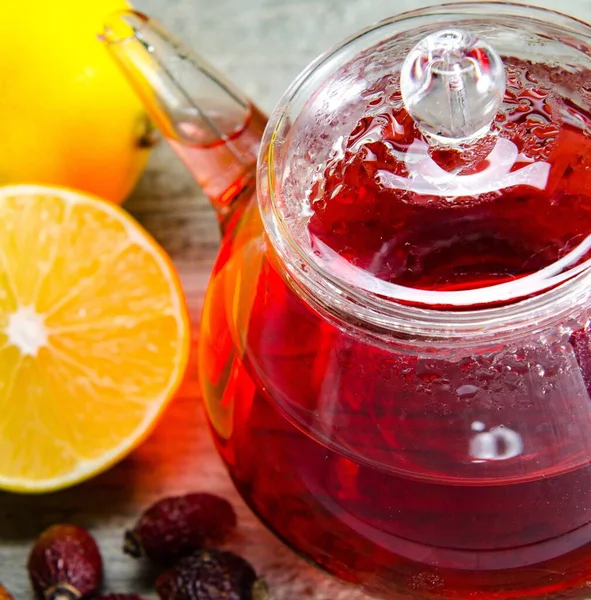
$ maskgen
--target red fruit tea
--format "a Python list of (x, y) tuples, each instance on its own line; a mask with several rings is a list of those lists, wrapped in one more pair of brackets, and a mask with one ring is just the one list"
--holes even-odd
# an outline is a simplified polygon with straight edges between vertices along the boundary
[[(470, 351), (441, 348), (423, 353), (399, 342), (379, 344), (350, 329), (337, 327), (309, 306), (287, 284), (264, 236), (256, 207), (253, 202), (225, 241), (212, 277), (204, 309), (200, 357), (201, 382), (216, 443), (241, 494), (263, 521), (286, 543), (323, 568), (347, 580), (360, 583), (387, 598), (581, 599), (591, 597), (591, 343), (585, 314), (568, 327), (506, 345), (492, 342)], [(310, 197), (309, 233), (313, 244), (327, 248), (376, 279), (420, 291), (478, 290), (494, 284), (518, 281), (549, 267), (571, 253), (570, 269), (589, 259), (583, 245), (591, 230), (591, 139), (585, 128), (590, 116), (572, 104), (557, 100), (543, 78), (516, 61), (510, 69), (506, 106), (496, 125), (499, 132), (464, 154), (430, 148), (427, 156), (444, 171), (469, 176), (489, 170), (499, 140), (516, 155), (504, 178), (538, 162), (548, 168), (505, 188), (448, 198), (393, 187), (393, 176), (408, 177), (402, 158), (414, 142), (425, 143), (411, 119), (397, 103), (372, 106), (346, 139), (342, 150), (322, 166)], [(451, 320), (459, 307), (448, 306)]]

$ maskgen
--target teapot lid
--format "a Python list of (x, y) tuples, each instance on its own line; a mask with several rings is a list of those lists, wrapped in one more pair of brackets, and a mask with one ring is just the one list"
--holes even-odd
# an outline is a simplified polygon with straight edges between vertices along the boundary
[(281, 255), (320, 275), (342, 294), (362, 294), (378, 300), (428, 307), (463, 309), (502, 304), (530, 297), (557, 286), (585, 272), (591, 263), (591, 53), (588, 45), (591, 28), (577, 20), (542, 9), (504, 3), (477, 2), (431, 7), (396, 17), (358, 34), (316, 61), (292, 86), (271, 118), (260, 153), (259, 188), (264, 222)]

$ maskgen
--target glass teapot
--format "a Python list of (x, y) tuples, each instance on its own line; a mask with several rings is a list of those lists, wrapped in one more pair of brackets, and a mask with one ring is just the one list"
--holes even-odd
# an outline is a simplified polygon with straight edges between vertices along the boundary
[(309, 66), (292, 85), (269, 120), (217, 72), (143, 14), (126, 12), (109, 21), (102, 38), (144, 101), (155, 122), (197, 179), (217, 210), (224, 235), (205, 301), (199, 345), (199, 374), (214, 440), (238, 490), (262, 521), (285, 542), (325, 570), (387, 598), (590, 598), (591, 592), (591, 27), (558, 13), (513, 4), (469, 2), (427, 8), (381, 22), (342, 43)]

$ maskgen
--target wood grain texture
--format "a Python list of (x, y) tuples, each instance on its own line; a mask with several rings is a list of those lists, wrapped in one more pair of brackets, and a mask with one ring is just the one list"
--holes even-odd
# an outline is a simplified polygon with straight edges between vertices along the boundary
[[(131, 523), (142, 507), (162, 496), (192, 490), (207, 490), (222, 494), (234, 502), (239, 513), (241, 535), (232, 547), (249, 558), (269, 578), (275, 600), (362, 600), (364, 596), (309, 567), (266, 532), (238, 498), (213, 448), (205, 425), (193, 360), (183, 387), (152, 436), (139, 449), (113, 469), (84, 484), (60, 493), (41, 496), (0, 495), (0, 579), (15, 595), (16, 600), (32, 600), (25, 572), (25, 563), (32, 539), (45, 527), (56, 522), (72, 522), (91, 528), (97, 537), (105, 557), (108, 589), (115, 591), (135, 590), (150, 598), (151, 576), (145, 566), (121, 555), (122, 530)], [(136, 0), (137, 7), (150, 13), (193, 45), (233, 79), (265, 110), (270, 110), (294, 76), (321, 51), (361, 27), (396, 12), (429, 3), (408, 0), (283, 0)], [(173, 256), (183, 282), (196, 330), (204, 292), (219, 242), (215, 217), (195, 184), (167, 147), (161, 146), (153, 153), (147, 170), (126, 206)], [(569, 9), (576, 16), (591, 20), (591, 1), (578, 0), (567, 5), (556, 0), (537, 1), (540, 6)]]

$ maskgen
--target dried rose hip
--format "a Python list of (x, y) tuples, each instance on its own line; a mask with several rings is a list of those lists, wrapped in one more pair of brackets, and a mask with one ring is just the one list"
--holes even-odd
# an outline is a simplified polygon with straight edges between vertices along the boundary
[(201, 550), (180, 560), (176, 566), (162, 574), (156, 581), (156, 590), (161, 600), (268, 600), (268, 590), (264, 580), (258, 578), (252, 566), (243, 558), (231, 552), (219, 550)]
[(85, 529), (71, 525), (55, 525), (43, 532), (35, 544), (29, 556), (28, 565), (29, 576), (37, 597), (44, 600), (77, 600), (95, 595), (101, 587), (103, 572), (101, 555), (94, 539)]
[(153, 561), (167, 565), (173, 564), (176, 560), (206, 546), (219, 544), (225, 541), (236, 528), (237, 520), (233, 507), (227, 500), (208, 493), (196, 493), (183, 496), (165, 498), (147, 509), (140, 518), (133, 529), (125, 533), (124, 552), (137, 558), (144, 554)]
[(0, 584), (0, 600), (13, 600), (13, 598), (11, 594)]

